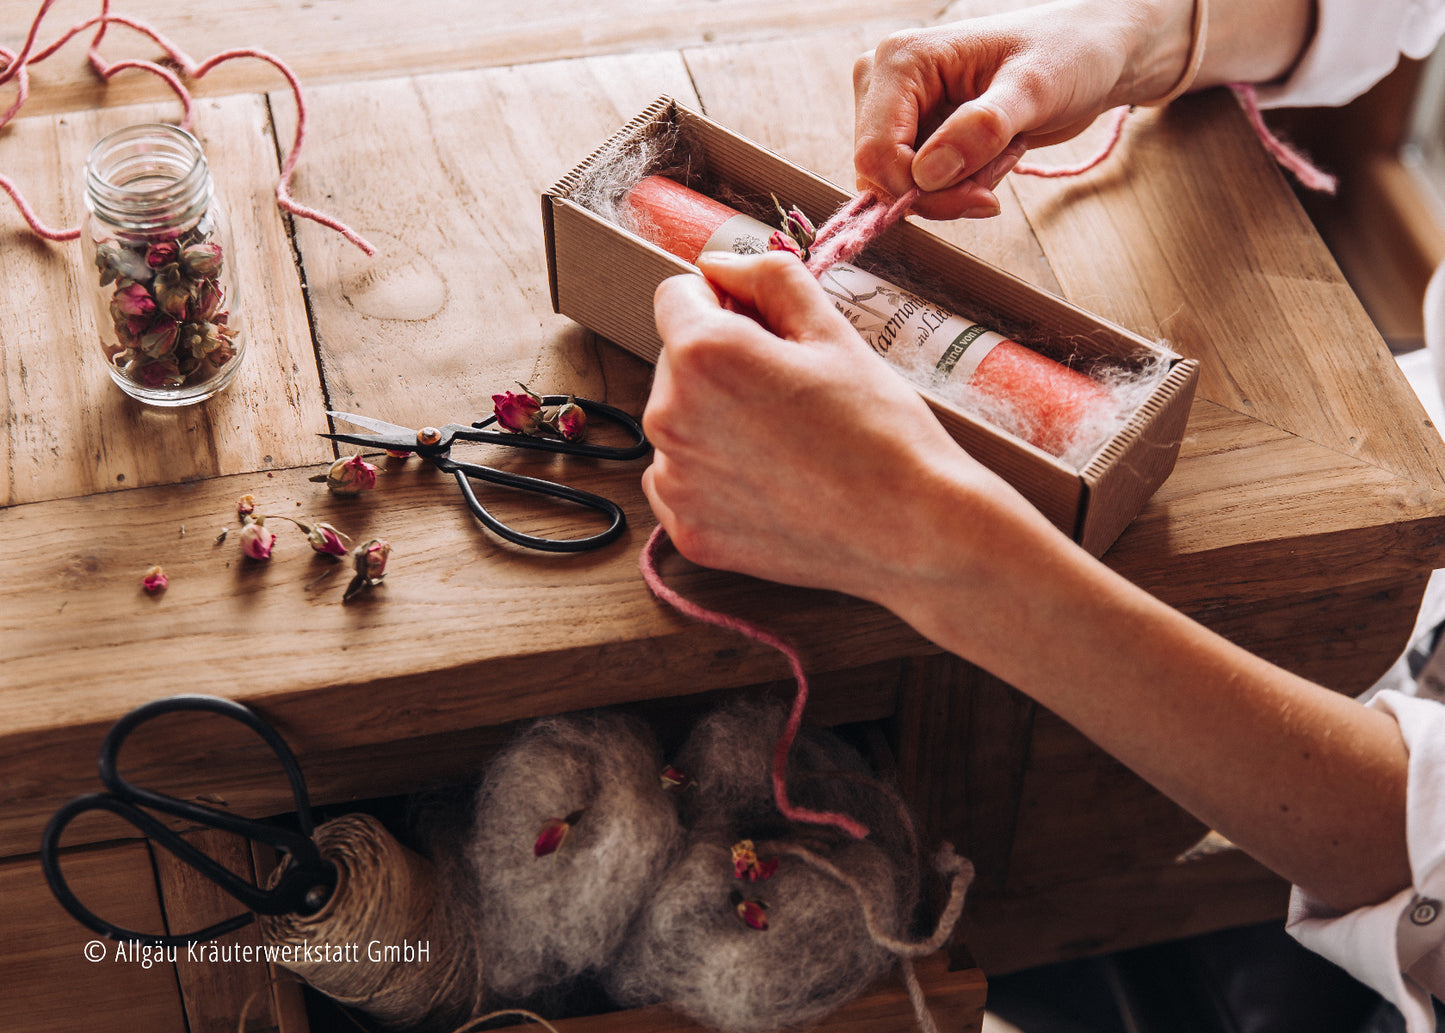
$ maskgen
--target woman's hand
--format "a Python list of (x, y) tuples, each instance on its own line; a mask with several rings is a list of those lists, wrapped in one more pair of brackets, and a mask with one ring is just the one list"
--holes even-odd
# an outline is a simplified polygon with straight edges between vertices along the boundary
[[(698, 261), (706, 277), (677, 276), (661, 284), (654, 303), (664, 346), (643, 423), (656, 452), (642, 484), (659, 519), (683, 554), (698, 563), (794, 584), (840, 590), (889, 605), (889, 590), (924, 563), (920, 545), (937, 539), (920, 529), (941, 507), (929, 499), (974, 491), (1012, 492), (964, 453), (948, 436), (916, 392), (861, 340), (794, 256), (784, 253), (748, 257), (709, 252)], [(724, 309), (719, 293), (762, 321)]]
[(1000, 206), (992, 191), (1028, 148), (1060, 142), (1080, 133), (1105, 109), (1125, 103), (1146, 102), (1166, 94), (1182, 72), (1189, 44), (1192, 3), (1187, 0), (1065, 0), (1005, 14), (892, 35), (855, 64), (855, 162), (860, 188), (878, 188), (895, 197), (916, 186), (924, 192), (913, 210), (930, 219), (997, 215)]

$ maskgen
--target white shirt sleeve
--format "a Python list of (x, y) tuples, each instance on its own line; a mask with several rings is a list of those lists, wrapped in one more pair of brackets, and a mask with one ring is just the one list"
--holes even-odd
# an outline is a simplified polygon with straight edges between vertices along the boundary
[(1344, 913), (1335, 912), (1297, 888), (1292, 893), (1287, 929), (1303, 945), (1335, 962), (1395, 1004), (1405, 1017), (1407, 1033), (1429, 1033), (1435, 1029), (1431, 995), (1445, 999), (1445, 857), (1445, 705), (1433, 698), (1417, 698), (1390, 689), (1377, 694), (1366, 704), (1391, 714), (1398, 722), (1409, 754), (1407, 796), (1407, 841), (1413, 886), (1382, 903)]
[(1445, 30), (1445, 0), (1318, 0), (1315, 35), (1301, 59), (1285, 82), (1257, 88), (1261, 107), (1332, 106), (1347, 103), (1386, 76), (1394, 68), (1401, 54), (1417, 59), (1429, 54)]

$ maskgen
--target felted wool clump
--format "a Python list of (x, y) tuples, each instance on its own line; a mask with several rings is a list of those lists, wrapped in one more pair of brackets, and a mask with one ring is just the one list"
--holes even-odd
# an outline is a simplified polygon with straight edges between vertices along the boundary
[[(778, 841), (756, 841), (757, 856), (766, 861), (778, 856), (778, 869), (766, 880), (753, 882), (735, 877), (731, 836), (716, 828), (693, 837), (683, 857), (661, 881), (604, 979), (609, 993), (624, 1007), (663, 1003), (722, 1033), (755, 1033), (816, 1023), (861, 992), (892, 968), (896, 957), (870, 939), (858, 900), (844, 884), (794, 856), (774, 854)], [(821, 853), (867, 889), (878, 912), (901, 920), (911, 903), (899, 898), (899, 870), (880, 848), (866, 841), (851, 841)], [(749, 924), (739, 909), (751, 906), (755, 922), (761, 905), (766, 929)]]
[[(775, 747), (789, 716), (781, 702), (741, 697), (722, 706), (698, 722), (675, 757), (674, 766), (693, 780), (695, 789), (682, 794), (685, 822), (692, 827), (724, 825), (753, 838), (798, 834), (806, 828), (810, 838), (820, 831), (814, 826), (798, 826), (784, 818), (776, 806), (772, 777)], [(894, 859), (905, 877), (917, 870), (916, 847), (909, 817), (895, 791), (879, 779), (859, 753), (830, 730), (804, 724), (789, 753), (786, 778), (788, 796), (794, 804), (814, 811), (837, 812), (854, 819), (870, 830), (869, 839)]]
[(546, 719), (533, 724), (493, 762), (478, 793), (472, 839), (465, 850), (481, 903), (480, 937), (489, 992), (498, 1000), (520, 1002), (567, 990), (567, 985), (600, 967), (617, 951), (633, 919), (681, 847), (682, 834), (673, 797), (662, 789), (663, 757), (651, 731), (639, 721), (617, 714), (596, 713)]
[[(804, 1026), (818, 1021), (860, 993), (892, 967), (897, 957), (869, 935), (860, 892), (885, 935), (904, 939), (917, 897), (918, 873), (911, 826), (901, 805), (850, 746), (826, 730), (803, 729), (789, 757), (788, 790), (795, 802), (848, 814), (870, 827), (868, 839), (856, 840), (832, 828), (787, 821), (774, 805), (771, 773), (773, 749), (786, 721), (786, 711), (774, 704), (739, 700), (702, 719), (680, 751), (673, 766), (694, 781), (683, 795), (690, 834), (684, 854), (650, 895), (637, 923), (603, 978), (608, 992), (624, 1007), (663, 1003), (722, 1033), (741, 1033)], [(739, 874), (734, 847), (750, 839), (758, 862), (772, 873), (756, 879)], [(850, 886), (809, 858), (831, 864), (854, 885)]]

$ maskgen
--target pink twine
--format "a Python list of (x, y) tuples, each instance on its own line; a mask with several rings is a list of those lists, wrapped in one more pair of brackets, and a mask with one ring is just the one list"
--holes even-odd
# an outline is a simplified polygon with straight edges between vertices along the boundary
[[(792, 820), (832, 825), (862, 839), (868, 831), (848, 816), (804, 810), (793, 806), (787, 799), (785, 781), (787, 758), (800, 725), (809, 687), (799, 654), (789, 643), (756, 624), (704, 608), (666, 586), (656, 568), (656, 555), (667, 535), (661, 526), (656, 528), (642, 552), (639, 563), (645, 581), (654, 594), (688, 617), (735, 631), (778, 650), (787, 658), (798, 686), (792, 713), (775, 750), (772, 775), (775, 798), (779, 811)], [(907, 214), (920, 193), (916, 188), (892, 201), (870, 191), (861, 192), (820, 227), (810, 247), (806, 267), (817, 278), (838, 262), (848, 262)], [(1231, 87), (1239, 98), (1254, 130), (1267, 150), (1307, 188), (1333, 193), (1337, 181), (1279, 140), (1264, 125), (1253, 87), (1237, 84)], [(1106, 140), (1095, 156), (1073, 166), (1045, 167), (1021, 163), (1013, 170), (1019, 174), (1047, 178), (1079, 176), (1099, 166), (1115, 150), (1132, 107), (1120, 107), (1112, 111)]]
[[(817, 277), (836, 263), (850, 261), (860, 253), (875, 239), (907, 214), (920, 192), (915, 188), (892, 202), (869, 190), (861, 193), (831, 217), (819, 230), (809, 250), (807, 267)], [(1256, 135), (1268, 153), (1308, 189), (1333, 194), (1337, 188), (1337, 178), (1319, 169), (1302, 154), (1279, 139), (1267, 126), (1258, 105), (1255, 88), (1249, 84), (1237, 83), (1229, 86), (1239, 100)], [(1111, 156), (1122, 136), (1123, 128), (1134, 108), (1121, 105), (1110, 112), (1106, 138), (1094, 156), (1073, 165), (1043, 166), (1021, 162), (1012, 169), (1017, 174), (1041, 178), (1064, 178), (1082, 175), (1096, 168)]]
[(1108, 158), (1121, 138), (1124, 125), (1133, 108), (1122, 106), (1111, 111), (1107, 137), (1100, 149), (1092, 158), (1071, 166), (1043, 166), (1022, 162), (1015, 165), (1013, 172), (1023, 175), (1042, 178), (1062, 178), (1080, 175), (1092, 170)]
[(1257, 94), (1254, 86), (1244, 83), (1236, 83), (1229, 86), (1240, 102), (1251, 125), (1263, 145), (1279, 164), (1292, 173), (1301, 184), (1309, 189), (1333, 195), (1338, 187), (1337, 177), (1328, 174), (1311, 163), (1307, 157), (1278, 138), (1265, 123), (1257, 101)]
[(776, 804), (780, 812), (790, 820), (832, 826), (860, 839), (868, 836), (868, 829), (851, 817), (833, 812), (816, 811), (796, 806), (789, 801), (786, 788), (786, 767), (791, 748), (800, 728), (809, 690), (807, 678), (800, 655), (790, 643), (756, 624), (711, 610), (688, 599), (666, 585), (657, 569), (657, 556), (667, 539), (666, 531), (659, 525), (652, 533), (640, 554), (639, 566), (645, 582), (655, 595), (685, 616), (735, 632), (779, 651), (787, 659), (797, 684), (795, 699), (784, 730), (775, 747), (771, 774)]
[(907, 214), (920, 192), (915, 188), (889, 203), (873, 192), (861, 193), (836, 213), (819, 228), (811, 245), (806, 266), (817, 278), (838, 262), (851, 261), (875, 239)]
[[(1284, 142), (1269, 129), (1259, 108), (1255, 86), (1244, 83), (1233, 83), (1229, 87), (1238, 99), (1255, 134), (1268, 153), (1307, 189), (1334, 195), (1338, 185), (1338, 178), (1318, 168), (1304, 155)], [(1075, 165), (1051, 167), (1019, 162), (1012, 171), (1019, 174), (1043, 178), (1060, 178), (1081, 175), (1098, 166), (1110, 156), (1121, 138), (1124, 125), (1133, 108), (1124, 105), (1111, 111), (1107, 138), (1093, 157)]]
[[(14, 118), (28, 97), (28, 67), (52, 56), (70, 40), (92, 26), (98, 27), (87, 52), (90, 65), (99, 77), (106, 81), (125, 69), (138, 69), (157, 75), (172, 89), (184, 108), (180, 128), (189, 129), (194, 117), (194, 102), (189, 91), (175, 72), (151, 61), (131, 59), (107, 63), (98, 48), (110, 24), (119, 24), (152, 39), (187, 78), (198, 81), (219, 64), (235, 59), (252, 58), (271, 64), (285, 79), (293, 95), (297, 114), (296, 131), (275, 189), (278, 206), (294, 216), (308, 219), (339, 233), (369, 256), (375, 253), (375, 248), (346, 224), (292, 199), (290, 185), (304, 141), (307, 115), (301, 83), (284, 60), (257, 48), (239, 48), (223, 51), (197, 63), (155, 29), (140, 20), (110, 12), (110, 0), (102, 0), (100, 14), (75, 24), (49, 45), (32, 54), (41, 23), (54, 0), (43, 0), (19, 53), (0, 47), (0, 57), (9, 62), (0, 73), (0, 86), (15, 77), (18, 95), (0, 121), (0, 130)], [(0, 189), (7, 193), (33, 232), (45, 240), (60, 241), (77, 239), (81, 229), (54, 230), (41, 221), (10, 178), (0, 175)]]

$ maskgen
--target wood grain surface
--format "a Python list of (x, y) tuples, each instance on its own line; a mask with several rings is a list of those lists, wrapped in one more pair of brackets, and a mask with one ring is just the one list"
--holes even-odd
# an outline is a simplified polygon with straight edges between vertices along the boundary
[[(0, 937), (0, 972), (4, 975), (7, 1001), (1, 1027), (33, 1033), (67, 1033), (121, 1014), (132, 1028), (163, 1033), (186, 1033), (187, 1027), (172, 965), (164, 960), (147, 964), (127, 953), (117, 954), (121, 946), (77, 925), (52, 897), (40, 871), (39, 859), (31, 857), (0, 861), (0, 900), (4, 901), (3, 933)], [(164, 930), (149, 850), (144, 842), (130, 841), (66, 852), (61, 861), (66, 883), (88, 908), (120, 926), (146, 932)], [(93, 942), (104, 948), (99, 961), (90, 960), (84, 951)]]
[[(172, 692), (209, 691), (253, 703), (299, 751), (321, 802), (408, 790), (466, 773), (517, 720), (598, 705), (641, 705), (786, 678), (772, 651), (685, 621), (653, 600), (636, 574), (637, 553), (653, 523), (638, 483), (645, 460), (621, 464), (515, 456), (484, 448), (472, 456), (614, 497), (630, 520), (623, 540), (593, 556), (537, 556), (497, 543), (462, 509), (454, 483), (417, 461), (386, 461), (377, 492), (344, 500), (307, 481), (336, 453), (321, 439), (327, 407), (414, 425), (476, 418), (512, 382), (591, 395), (640, 412), (651, 376), (648, 366), (550, 311), (538, 195), (656, 96), (667, 93), (848, 188), (852, 183), (852, 59), (891, 28), (1028, 5), (1024, 0), (964, 0), (951, 6), (826, 0), (787, 5), (553, 0), (528, 6), (419, 0), (399, 19), (379, 0), (260, 0), (189, 6), (138, 0), (127, 10), (154, 20), (193, 55), (244, 42), (275, 49), (307, 78), (311, 124), (294, 194), (352, 223), (380, 247), (374, 260), (312, 223), (281, 218), (271, 192), (296, 116), (279, 79), (262, 65), (228, 66), (201, 84), (197, 122), (230, 217), (252, 345), (238, 383), (206, 405), (165, 415), (132, 404), (109, 384), (94, 349), (78, 248), (34, 242), (7, 206), (0, 218), (0, 382), (6, 410), (0, 483), (0, 857), (30, 853), (46, 817), (63, 799), (94, 788), (94, 753), (107, 726), (133, 706)], [(1131, 117), (1116, 156), (1078, 181), (1007, 180), (1000, 219), (930, 228), (1019, 277), (1202, 361), (1200, 388), (1175, 472), (1104, 559), (1119, 572), (1249, 649), (1343, 691), (1366, 687), (1404, 645), (1429, 570), (1445, 562), (1445, 449), (1282, 177), (1258, 148), (1232, 98), (1217, 90)], [(1049, 716), (862, 601), (699, 570), (671, 557), (663, 573), (688, 596), (772, 626), (798, 642), (831, 713), (890, 719), (900, 774), (934, 835), (952, 835), (977, 855), (981, 882), (967, 921), (968, 946), (994, 971), (1280, 914), (1282, 884), (1238, 855), (1178, 867), (1172, 855), (1195, 824)], [(0, 164), (53, 223), (80, 218), (79, 163), (106, 127), (174, 114), (161, 89), (132, 72), (99, 89), (75, 45), (35, 72), (28, 114), (0, 135)], [(250, 815), (290, 809), (249, 745), (199, 732), (138, 749), (136, 766), (163, 785), (214, 793)], [(235, 499), (248, 492), (270, 514), (329, 521), (356, 538), (387, 537), (395, 548), (386, 582), (351, 605), (339, 601), (347, 577), (274, 518), (280, 542), (269, 564), (241, 557)], [(528, 529), (576, 533), (577, 515), (498, 499), (499, 511)], [(35, 0), (0, 0), (0, 45), (16, 47)], [(1098, 133), (1031, 157), (1043, 164), (1075, 160), (1097, 146)], [(158, 562), (172, 577), (166, 593), (147, 597), (139, 579)], [(70, 0), (56, 6), (56, 29), (89, 12)], [(116, 30), (112, 57), (136, 46)], [(115, 834), (75, 829), (77, 843)]]
[[(206, 150), (229, 229), (248, 350), (235, 382), (209, 404), (170, 411), (146, 406), (126, 397), (110, 380), (99, 347), (91, 295), (99, 290), (92, 270), (84, 268), (78, 243), (50, 244), (38, 240), (6, 209), (0, 220), (0, 278), (13, 302), (0, 305), (0, 400), (8, 416), (0, 431), (0, 501), (11, 506), (302, 464), (317, 456), (313, 435), (326, 429), (321, 385), (288, 234), (272, 194), (279, 165), (264, 97), (242, 96), (198, 104), (197, 134)], [(144, 106), (21, 120), (5, 133), (3, 169), (25, 188), (44, 219), (56, 226), (77, 226), (84, 216), (82, 174), (88, 149), (103, 135), (125, 125), (166, 117), (162, 108)]]

